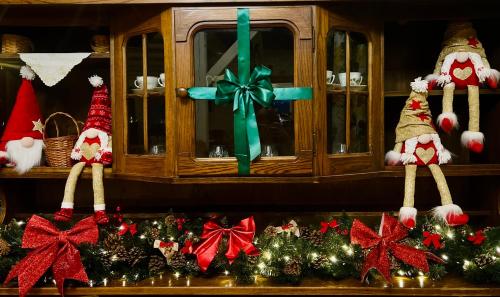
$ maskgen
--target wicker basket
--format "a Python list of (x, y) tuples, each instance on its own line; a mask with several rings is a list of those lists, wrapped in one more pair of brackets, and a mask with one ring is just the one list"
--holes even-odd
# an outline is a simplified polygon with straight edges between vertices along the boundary
[(9, 54), (24, 53), (33, 51), (33, 45), (32, 41), (28, 38), (23, 36), (11, 34), (2, 34), (2, 53)]
[(55, 112), (48, 117), (45, 122), (45, 126), (47, 126), (48, 122), (56, 116), (61, 115), (68, 117), (72, 120), (76, 128), (77, 135), (59, 136), (59, 128), (54, 118), (54, 120), (57, 136), (52, 138), (46, 138), (44, 133), (45, 153), (48, 165), (51, 167), (71, 167), (71, 153), (75, 143), (80, 133), (80, 129), (78, 124), (76, 120), (70, 115), (66, 113), (62, 112)]
[(99, 53), (108, 53), (110, 50), (110, 43), (109, 36), (107, 35), (94, 35), (92, 38), (91, 43), (91, 47), (94, 52)]

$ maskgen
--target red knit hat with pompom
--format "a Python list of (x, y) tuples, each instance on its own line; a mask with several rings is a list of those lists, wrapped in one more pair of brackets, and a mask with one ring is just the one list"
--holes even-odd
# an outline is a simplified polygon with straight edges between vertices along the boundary
[(111, 118), (111, 100), (109, 99), (107, 86), (103, 82), (102, 78), (96, 75), (89, 78), (89, 82), (95, 87), (92, 98), (90, 108), (88, 114), (87, 119), (84, 126), (83, 131), (93, 128), (105, 132), (110, 136), (112, 132), (111, 128), (112, 123)]

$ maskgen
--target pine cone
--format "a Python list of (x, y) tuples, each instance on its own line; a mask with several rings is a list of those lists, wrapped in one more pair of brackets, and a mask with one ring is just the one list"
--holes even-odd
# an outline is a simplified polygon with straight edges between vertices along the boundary
[(159, 239), (160, 237), (160, 230), (157, 228), (151, 228), (151, 230), (149, 232), (150, 237), (153, 239)]
[(186, 258), (183, 254), (179, 252), (175, 252), (170, 259), (169, 264), (172, 268), (172, 269), (176, 270), (184, 268), (186, 264)]
[(277, 235), (277, 231), (275, 227), (271, 226), (267, 226), (264, 231), (264, 235), (271, 237), (273, 237)]
[(149, 261), (148, 268), (150, 272), (151, 275), (156, 275), (160, 273), (165, 268), (165, 264), (166, 264), (163, 256), (162, 256), (155, 255), (151, 256)]
[(255, 256), (249, 255), (248, 257), (247, 255), (248, 263), (253, 266), (256, 265), (259, 259), (259, 256)]
[(176, 224), (176, 219), (174, 215), (167, 215), (169, 216), (165, 217), (165, 224), (168, 226), (172, 226)]
[(122, 238), (119, 234), (115, 233), (110, 233), (103, 241), (103, 246), (105, 250), (113, 254), (116, 254), (119, 248), (124, 246), (122, 246)]
[(132, 267), (134, 266), (147, 257), (143, 250), (142, 250), (138, 247), (134, 247), (128, 251), (128, 254), (126, 258), (126, 262), (130, 264)]
[(113, 263), (113, 262), (109, 256), (100, 255), (98, 259), (103, 267), (104, 268), (107, 270), (109, 270), (111, 267)]
[(494, 258), (489, 254), (482, 254), (474, 258), (473, 262), (480, 268), (482, 268), (495, 262)]
[(313, 268), (317, 270), (322, 268), (323, 267), (330, 262), (329, 261), (325, 256), (321, 255), (317, 257), (311, 263)]
[(123, 245), (120, 245), (115, 248), (114, 252), (111, 257), (114, 258), (119, 261), (127, 261), (129, 254), (127, 250)]
[(9, 243), (5, 241), (6, 240), (0, 238), (0, 256), (5, 256), (9, 254), (11, 250), (10, 247)]
[(301, 272), (301, 263), (299, 259), (293, 258), (295, 259), (290, 259), (286, 264), (283, 269), (283, 273), (286, 275), (295, 277), (300, 276)]
[(323, 232), (322, 234), (320, 230), (311, 229), (307, 227), (302, 227), (300, 230), (301, 237), (306, 240), (311, 242), (312, 244), (316, 246), (320, 246), (322, 244), (323, 240)]

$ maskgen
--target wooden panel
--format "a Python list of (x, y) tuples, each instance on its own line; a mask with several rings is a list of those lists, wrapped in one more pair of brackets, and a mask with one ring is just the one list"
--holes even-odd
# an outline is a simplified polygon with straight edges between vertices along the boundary
[[(251, 8), (251, 24), (268, 25), (275, 26), (280, 24), (286, 26), (294, 32), (294, 85), (299, 86), (312, 86), (312, 32), (311, 7)], [(184, 9), (174, 9), (175, 22), (176, 50), (176, 69), (177, 87), (189, 87), (193, 85), (193, 54), (192, 34), (201, 28), (227, 26), (234, 27), (236, 16), (236, 8)], [(237, 164), (236, 159), (219, 160), (195, 158), (195, 101), (185, 98), (178, 98), (177, 103), (178, 159), (177, 174), (182, 176), (197, 175), (232, 175), (237, 174)], [(312, 101), (298, 101), (294, 102), (295, 157), (262, 158), (251, 165), (251, 174), (260, 175), (291, 174), (296, 175), (307, 175), (312, 173)]]

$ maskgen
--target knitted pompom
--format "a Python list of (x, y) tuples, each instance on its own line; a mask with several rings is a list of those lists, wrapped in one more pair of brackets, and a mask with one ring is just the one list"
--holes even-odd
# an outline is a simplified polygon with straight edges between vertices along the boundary
[(102, 86), (103, 82), (103, 79), (100, 77), (96, 75), (92, 75), (94, 76), (89, 77), (89, 81), (91, 85), (97, 88), (98, 87)]
[(385, 156), (385, 162), (389, 165), (393, 166), (399, 164), (401, 161), (401, 153), (392, 150), (388, 152), (387, 152)]
[(22, 66), (20, 70), (20, 76), (25, 79), (29, 80), (33, 80), (36, 76), (32, 69), (28, 66)]
[(421, 77), (419, 77), (414, 80), (414, 81), (410, 83), (412, 90), (418, 93), (420, 93), (427, 92), (428, 88), (428, 83), (426, 80), (422, 80)]

